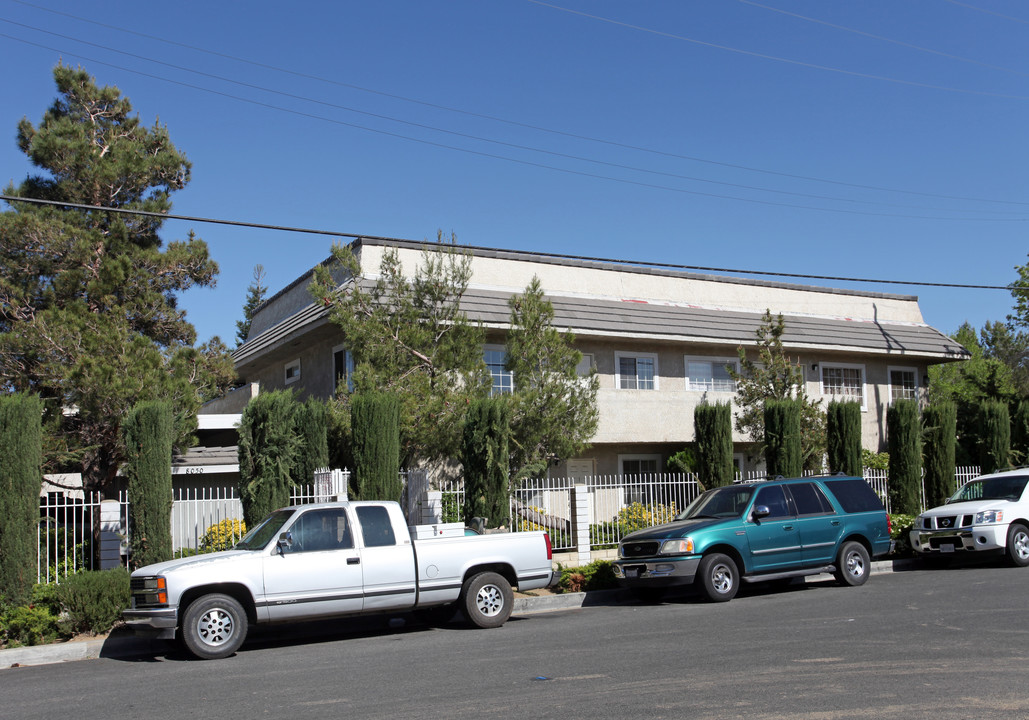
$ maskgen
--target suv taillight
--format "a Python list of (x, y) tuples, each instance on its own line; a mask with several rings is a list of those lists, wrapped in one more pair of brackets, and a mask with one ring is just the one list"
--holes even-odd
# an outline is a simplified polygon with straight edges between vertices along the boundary
[(891, 516), (887, 513), (887, 522), (888, 534), (892, 535), (892, 520)]

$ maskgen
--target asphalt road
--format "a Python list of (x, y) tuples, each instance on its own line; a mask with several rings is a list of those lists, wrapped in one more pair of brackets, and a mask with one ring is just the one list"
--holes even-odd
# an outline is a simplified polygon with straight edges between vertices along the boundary
[(455, 624), (439, 629), (412, 623), (361, 620), (259, 634), (234, 657), (212, 662), (192, 661), (178, 651), (136, 661), (106, 659), (7, 670), (0, 674), (0, 714), (5, 718), (233, 718), (524, 718), (784, 718), (814, 720), (845, 718), (934, 719), (1029, 718), (1029, 627), (1026, 622), (1029, 570), (990, 566), (874, 575), (862, 588), (841, 588), (829, 580), (815, 580), (784, 590), (749, 588), (729, 604), (715, 605), (685, 596), (654, 606), (601, 606), (515, 618), (497, 630), (469, 630)]

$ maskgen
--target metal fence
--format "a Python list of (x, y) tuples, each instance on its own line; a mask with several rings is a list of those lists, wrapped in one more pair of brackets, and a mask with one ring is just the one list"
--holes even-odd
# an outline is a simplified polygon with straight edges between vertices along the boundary
[[(510, 495), (511, 531), (548, 530), (555, 550), (566, 550), (576, 546), (572, 531), (572, 496), (577, 482), (585, 485), (590, 548), (612, 547), (629, 531), (670, 520), (702, 492), (695, 475), (661, 474), (595, 476), (579, 481), (567, 478), (542, 478), (523, 481)], [(114, 499), (102, 501), (98, 493), (79, 493), (75, 496), (52, 493), (40, 498), (40, 521), (37, 533), (38, 549), (37, 582), (53, 582), (73, 572), (128, 564), (129, 504), (125, 492)], [(242, 520), (242, 506), (235, 487), (174, 490), (171, 519), (173, 548), (177, 553), (192, 553), (202, 549), (204, 535), (213, 526), (227, 520)], [(349, 471), (319, 471), (312, 485), (292, 488), (290, 504), (319, 501), (346, 495), (350, 475)], [(442, 522), (461, 521), (464, 495), (463, 481), (442, 483)], [(866, 469), (863, 476), (890, 510), (887, 471)], [(978, 467), (957, 467), (956, 474), (958, 487), (980, 474)], [(746, 480), (764, 478), (762, 473), (747, 473)], [(921, 498), (925, 507), (924, 483)]]

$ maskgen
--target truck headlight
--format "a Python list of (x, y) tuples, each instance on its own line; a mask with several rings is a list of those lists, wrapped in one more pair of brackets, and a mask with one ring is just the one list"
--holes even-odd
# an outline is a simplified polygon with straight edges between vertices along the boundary
[(663, 541), (660, 547), (659, 554), (666, 555), (673, 555), (692, 554), (694, 551), (694, 542), (689, 536), (685, 538), (667, 540)]
[(135, 597), (138, 605), (167, 605), (168, 601), (167, 585), (165, 577), (158, 576), (144, 578), (137, 586), (133, 588), (133, 594)]
[(975, 524), (986, 524), (1003, 522), (1003, 510), (989, 510), (978, 512), (975, 517)]

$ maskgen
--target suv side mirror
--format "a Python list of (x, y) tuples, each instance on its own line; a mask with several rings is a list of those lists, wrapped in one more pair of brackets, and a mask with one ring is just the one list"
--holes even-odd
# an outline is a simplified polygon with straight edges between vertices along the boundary
[(752, 512), (752, 518), (756, 521), (762, 518), (766, 517), (770, 515), (770, 510), (768, 506), (764, 505), (755, 506)]
[(277, 544), (278, 553), (283, 554), (292, 549), (293, 541), (291, 533), (287, 531), (280, 534)]

